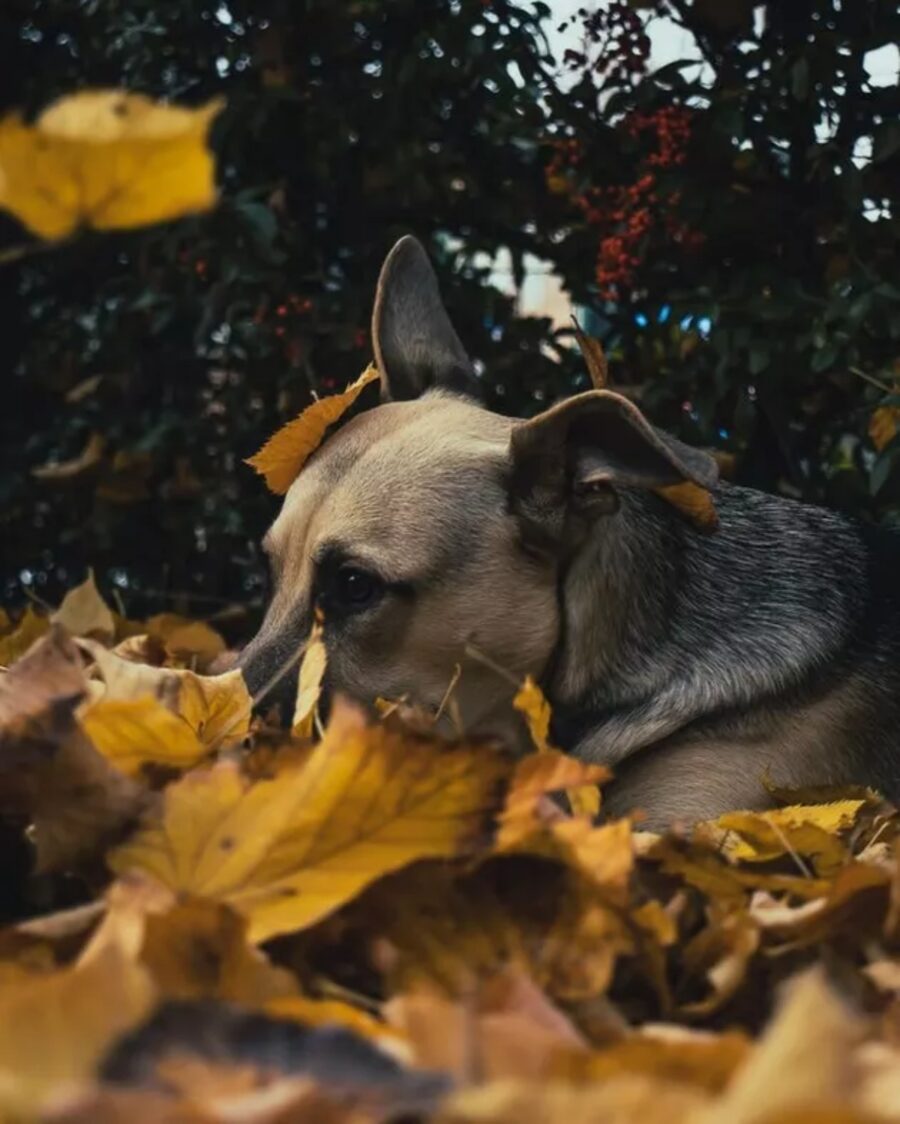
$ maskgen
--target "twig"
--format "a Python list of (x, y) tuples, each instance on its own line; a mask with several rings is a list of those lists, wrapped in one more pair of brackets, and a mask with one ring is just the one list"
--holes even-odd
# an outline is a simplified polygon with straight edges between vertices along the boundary
[(874, 386), (886, 394), (892, 394), (896, 393), (896, 389), (878, 379), (859, 368), (855, 366), (849, 366), (847, 370)]
[(279, 664), (274, 673), (265, 681), (260, 689), (251, 697), (249, 707), (243, 707), (228, 726), (222, 731), (210, 749), (210, 753), (215, 752), (222, 743), (252, 712), (252, 711), (281, 679), (284, 675), (297, 660), (302, 658), (309, 643), (305, 640), (298, 650), (290, 653), (288, 657)]
[(473, 643), (467, 642), (464, 649), (465, 655), (487, 667), (500, 677), (518, 690), (521, 685), (520, 679), (507, 669), (503, 667), (477, 648)]

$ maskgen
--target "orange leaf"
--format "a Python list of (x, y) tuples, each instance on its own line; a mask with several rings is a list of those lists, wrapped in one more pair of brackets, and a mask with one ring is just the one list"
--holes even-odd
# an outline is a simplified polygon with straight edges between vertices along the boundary
[(341, 393), (315, 401), (296, 418), (279, 429), (256, 454), (245, 461), (264, 477), (269, 489), (276, 494), (284, 496), (310, 456), (320, 445), (328, 428), (342, 417), (368, 385), (379, 377), (375, 365), (370, 365), (355, 382), (351, 384)]
[(707, 489), (688, 481), (680, 484), (656, 488), (656, 493), (690, 519), (699, 530), (709, 532), (715, 531), (720, 523), (711, 493)]

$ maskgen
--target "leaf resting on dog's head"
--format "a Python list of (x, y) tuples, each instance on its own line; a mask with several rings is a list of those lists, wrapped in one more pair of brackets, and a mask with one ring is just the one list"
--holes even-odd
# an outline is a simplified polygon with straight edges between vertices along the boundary
[(355, 382), (351, 384), (341, 393), (315, 401), (296, 418), (279, 429), (256, 454), (245, 462), (263, 476), (269, 489), (276, 494), (284, 496), (310, 456), (320, 445), (328, 428), (342, 417), (368, 385), (379, 377), (377, 368), (371, 364)]

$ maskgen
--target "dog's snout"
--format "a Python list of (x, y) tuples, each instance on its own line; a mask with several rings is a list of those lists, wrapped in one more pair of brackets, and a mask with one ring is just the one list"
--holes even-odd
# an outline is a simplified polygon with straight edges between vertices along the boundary
[(240, 654), (237, 664), (243, 675), (249, 691), (254, 698), (285, 702), (291, 693), (302, 654), (302, 639), (305, 633), (301, 627), (271, 633), (264, 624), (262, 629)]

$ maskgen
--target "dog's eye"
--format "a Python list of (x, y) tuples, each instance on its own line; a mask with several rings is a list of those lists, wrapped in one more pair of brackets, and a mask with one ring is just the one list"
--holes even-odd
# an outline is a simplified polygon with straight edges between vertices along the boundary
[(345, 565), (340, 568), (335, 575), (334, 584), (334, 597), (342, 607), (353, 610), (360, 610), (371, 605), (380, 598), (384, 591), (384, 583), (377, 575), (355, 566)]

